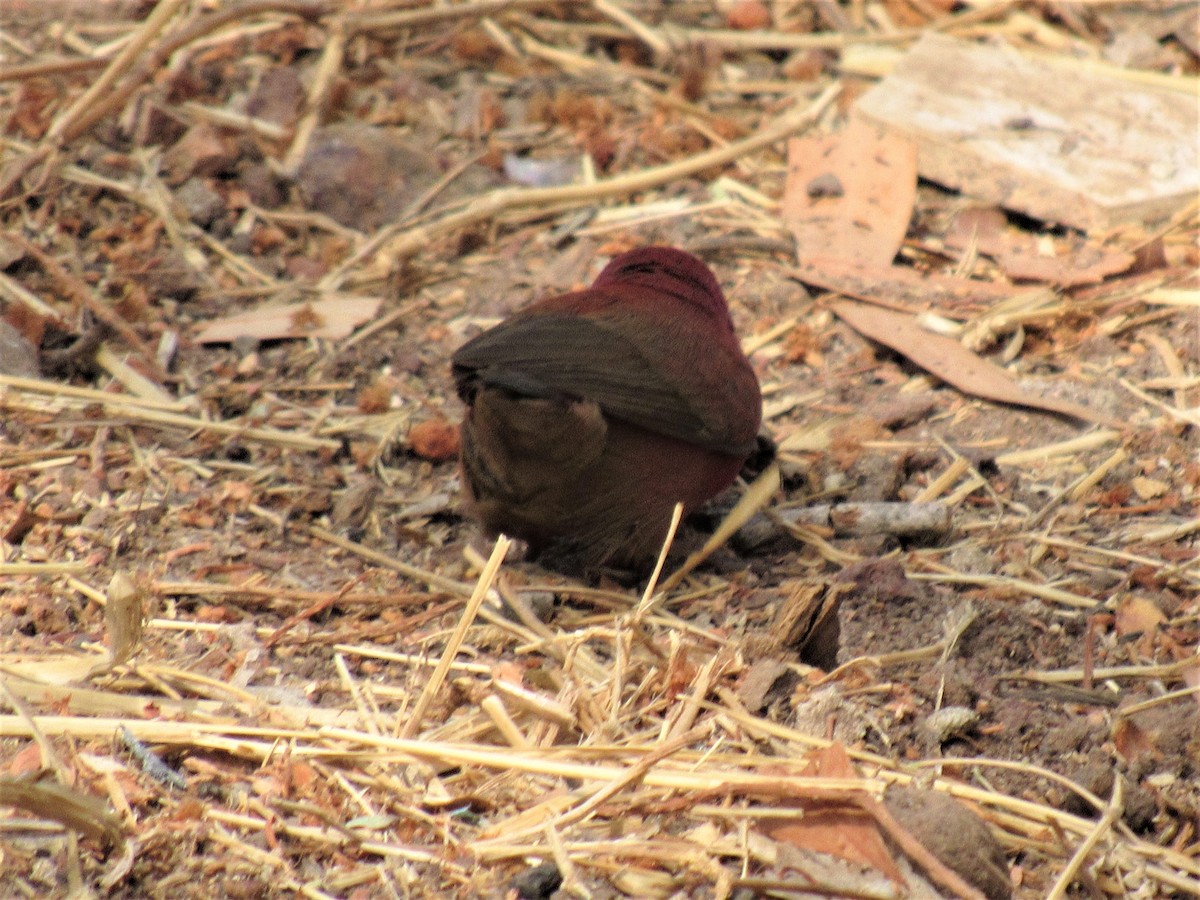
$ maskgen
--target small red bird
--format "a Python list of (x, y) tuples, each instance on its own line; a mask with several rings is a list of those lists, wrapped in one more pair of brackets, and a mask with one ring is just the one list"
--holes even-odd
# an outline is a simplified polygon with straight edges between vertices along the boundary
[(670, 247), (646, 247), (614, 257), (589, 289), (541, 300), (466, 343), (453, 355), (452, 370), (458, 394), (469, 407), (462, 429), (461, 462), (468, 507), (488, 531), (523, 538), (541, 561), (570, 570), (605, 565), (643, 567), (658, 554), (677, 501), (690, 511), (729, 486), (754, 448), (761, 419), (761, 394), (758, 381), (737, 340), (725, 298), (713, 273), (695, 256)]

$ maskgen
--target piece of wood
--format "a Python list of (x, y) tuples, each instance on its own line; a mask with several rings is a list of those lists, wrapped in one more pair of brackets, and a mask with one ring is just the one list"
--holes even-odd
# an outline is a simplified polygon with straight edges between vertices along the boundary
[(1163, 219), (1195, 196), (1200, 187), (1200, 162), (1195, 147), (1200, 117), (1194, 95), (1161, 90), (1072, 66), (1032, 59), (1011, 48), (972, 43), (929, 32), (912, 48), (890, 76), (866, 93), (857, 103), (856, 113), (917, 140), (919, 175), (1041, 220), (1091, 230)]
[(227, 343), (243, 337), (265, 340), (316, 338), (341, 339), (352, 333), (354, 328), (376, 317), (383, 299), (341, 296), (308, 302), (260, 307), (246, 312), (238, 313), (204, 324), (195, 337), (198, 343)]

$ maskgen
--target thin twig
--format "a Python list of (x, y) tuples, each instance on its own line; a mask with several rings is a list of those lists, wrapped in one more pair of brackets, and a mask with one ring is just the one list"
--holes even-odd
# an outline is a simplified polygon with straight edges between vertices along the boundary
[(413, 706), (400, 732), (400, 738), (410, 738), (418, 732), (432, 702), (440, 689), (451, 666), (459, 651), (468, 629), (474, 622), (481, 605), (489, 592), (511, 544), (507, 538), (502, 536), (497, 539), (490, 557), (478, 580), (455, 629), (447, 643), (440, 660)]
[(412, 229), (397, 236), (380, 250), (377, 264), (390, 271), (397, 261), (423, 250), (436, 239), (485, 221), (510, 210), (559, 204), (585, 204), (650, 189), (694, 174), (707, 168), (722, 165), (809, 128), (840, 93), (840, 86), (835, 84), (825, 89), (806, 109), (787, 112), (756, 134), (724, 147), (713, 149), (685, 159), (592, 183), (546, 188), (504, 188), (471, 202), (464, 208), (450, 212), (430, 224)]
[(143, 363), (158, 381), (164, 381), (169, 377), (159, 364), (153, 350), (145, 344), (125, 319), (108, 305), (96, 298), (86, 284), (66, 270), (56, 259), (18, 232), (9, 232), (8, 239), (18, 244), (26, 253), (35, 258), (43, 269), (59, 286), (61, 290), (111, 328), (141, 357)]
[(1123, 776), (1118, 773), (1115, 778), (1111, 799), (1102, 817), (1080, 845), (1047, 895), (1047, 900), (1061, 900), (1081, 869), (1088, 856), (1103, 837), (1112, 830), (1114, 824), (1124, 812), (1124, 796), (1125, 784)]

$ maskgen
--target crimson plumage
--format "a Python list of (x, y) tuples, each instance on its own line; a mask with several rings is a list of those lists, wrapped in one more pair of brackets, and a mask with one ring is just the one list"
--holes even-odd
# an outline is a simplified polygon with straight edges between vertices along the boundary
[(468, 508), (492, 534), (501, 532), (527, 540), (533, 553), (552, 565), (575, 568), (608, 564), (639, 567), (652, 560), (663, 540), (676, 501), (690, 511), (729, 486), (754, 447), (761, 419), (761, 395), (757, 379), (737, 340), (725, 298), (713, 273), (696, 257), (671, 247), (647, 247), (616, 256), (588, 289), (541, 300), (462, 345), (451, 361), (457, 392), (469, 408), (462, 427), (462, 471)]

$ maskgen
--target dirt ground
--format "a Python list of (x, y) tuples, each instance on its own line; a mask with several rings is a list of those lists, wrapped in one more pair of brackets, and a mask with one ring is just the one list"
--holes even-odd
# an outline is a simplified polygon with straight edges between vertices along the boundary
[[(853, 68), (847, 48), (903, 49), (928, 28), (1069, 56), (1137, 46), (1111, 64), (1195, 84), (1196, 48), (1172, 29), (1183, 4), (1007, 3), (987, 17), (950, 2), (386, 4), (58, 2), (6, 4), (0, 23), (0, 836), (0, 894), (16, 897), (541, 897), (642, 897), (971, 896), (904, 841), (905, 830), (986, 896), (1200, 896), (1200, 629), (1197, 248), (1196, 208), (1086, 239), (1137, 261), (1086, 285), (1010, 280), (992, 257), (954, 248), (947, 231), (971, 199), (922, 180), (896, 266), (1042, 295), (1042, 305), (971, 348), (1033, 393), (1081, 404), (1105, 424), (977, 398), (860, 333), (834, 311), (838, 296), (798, 272), (795, 242), (777, 207), (786, 183), (785, 139), (699, 168), (687, 162), (765, 133), (790, 110), (812, 109), (816, 132), (834, 133), (876, 77)], [(768, 510), (847, 502), (944, 502), (950, 527), (905, 536), (766, 524), (758, 539), (734, 538), (649, 607), (643, 578), (576, 582), (522, 559), (520, 545), (475, 589), (493, 545), (460, 511), (451, 354), (467, 337), (539, 297), (587, 284), (613, 254), (648, 243), (689, 248), (715, 270), (759, 377), (782, 480)], [(984, 837), (938, 853), (885, 786), (955, 797), (988, 825)], [(910, 298), (887, 307), (975, 325), (996, 309), (978, 297), (956, 306)], [(1062, 254), (1085, 239), (1077, 232), (1012, 213), (1005, 226)], [(745, 490), (744, 483), (684, 526), (693, 547)], [(679, 164), (678, 174), (607, 193), (610, 182)], [(928, 810), (935, 832), (974, 834), (967, 825)], [(594, 192), (554, 193), (581, 166)]]

